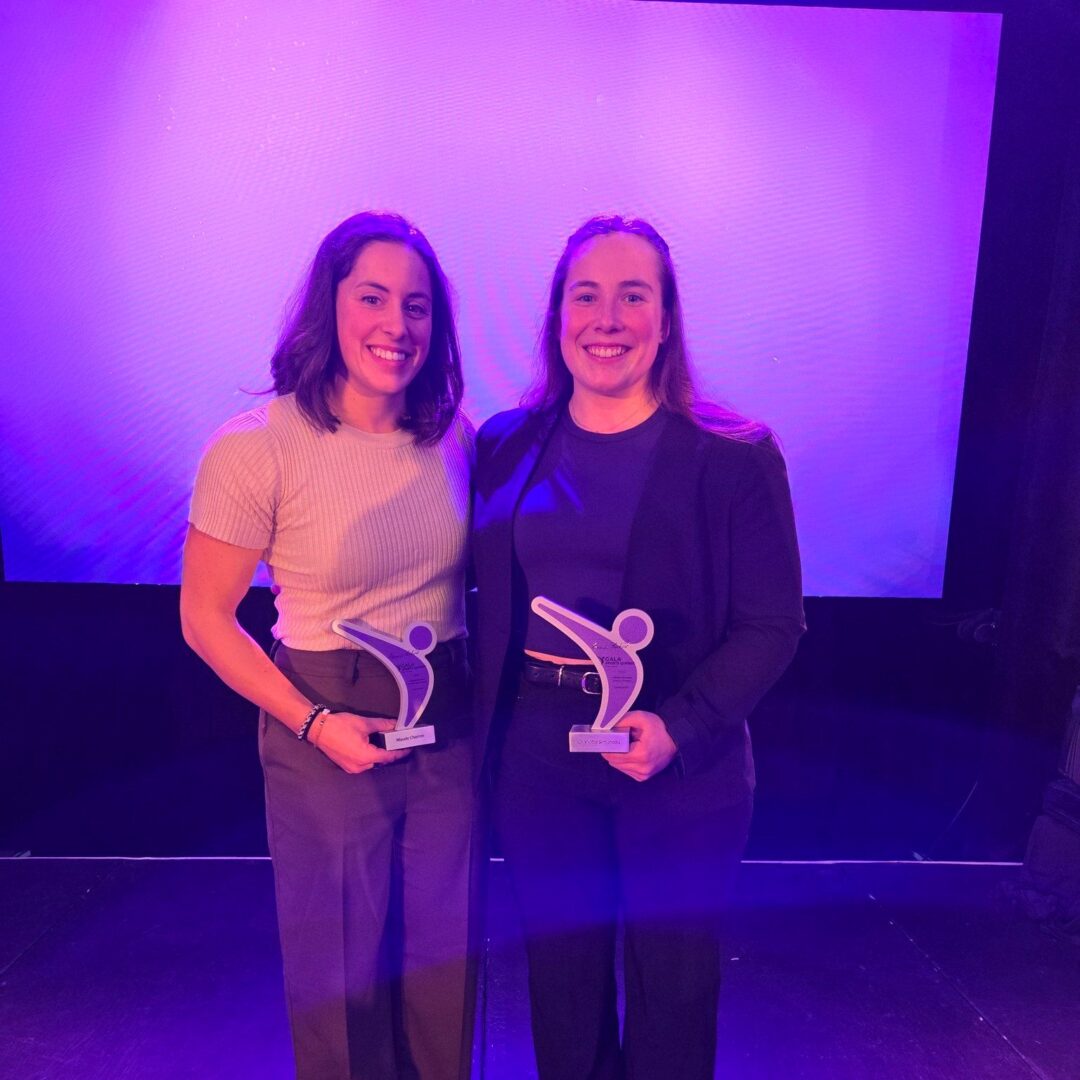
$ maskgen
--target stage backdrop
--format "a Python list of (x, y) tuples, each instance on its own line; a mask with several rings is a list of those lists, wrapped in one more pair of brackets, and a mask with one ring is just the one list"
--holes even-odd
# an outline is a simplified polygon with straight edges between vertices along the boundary
[(608, 210), (647, 216), (671, 242), (683, 290), (690, 343), (708, 392), (775, 426), (789, 459), (809, 594), (934, 597), (941, 590), (1001, 23), (999, 15), (666, 3), (367, 0), (51, 2), (6, 6), (0, 55), (8, 89), (0, 100), (0, 132), (8, 164), (0, 176), (0, 259), (5, 329), (0, 385), (2, 539), (10, 579), (175, 583), (191, 481), (201, 445), (223, 420), (256, 403), (284, 306), (322, 234), (355, 210), (374, 207), (401, 211), (427, 231), (458, 290), (470, 412), (476, 422), (512, 404), (527, 381), (548, 279), (565, 237), (587, 216)]

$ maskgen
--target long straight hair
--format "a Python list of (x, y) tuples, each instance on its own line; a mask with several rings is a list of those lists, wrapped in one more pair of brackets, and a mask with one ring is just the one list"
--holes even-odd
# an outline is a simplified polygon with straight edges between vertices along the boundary
[(615, 233), (625, 233), (641, 237), (653, 247), (658, 256), (663, 306), (668, 328), (667, 336), (660, 345), (649, 374), (651, 392), (659, 404), (699, 426), (733, 439), (756, 442), (770, 437), (770, 431), (765, 425), (742, 416), (724, 405), (703, 399), (699, 393), (686, 346), (683, 316), (674, 267), (668, 244), (652, 225), (642, 219), (609, 215), (590, 218), (570, 236), (556, 265), (551, 284), (548, 306), (537, 345), (538, 367), (536, 378), (521, 400), (521, 406), (532, 409), (564, 408), (573, 393), (573, 379), (562, 356), (561, 341), (562, 302), (570, 263), (582, 246), (594, 238)]
[(460, 348), (455, 325), (449, 284), (431, 245), (421, 231), (397, 214), (364, 212), (346, 219), (322, 240), (303, 283), (294, 300), (271, 360), (273, 390), (279, 395), (293, 393), (304, 416), (314, 427), (336, 432), (340, 422), (330, 405), (335, 382), (346, 371), (337, 336), (336, 299), (338, 284), (350, 274), (357, 257), (370, 242), (381, 241), (402, 244), (417, 252), (428, 270), (432, 292), (432, 336), (427, 357), (406, 391), (406, 414), (400, 418), (401, 427), (414, 433), (417, 443), (427, 444), (439, 441), (452, 423), (463, 393)]

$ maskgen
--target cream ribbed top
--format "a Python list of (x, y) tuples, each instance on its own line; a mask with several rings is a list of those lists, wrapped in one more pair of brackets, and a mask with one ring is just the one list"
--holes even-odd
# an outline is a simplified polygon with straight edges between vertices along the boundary
[(440, 641), (464, 635), (464, 576), (474, 432), (467, 420), (459, 416), (439, 445), (417, 447), (410, 432), (372, 434), (341, 424), (335, 433), (317, 429), (304, 418), (291, 394), (231, 419), (213, 435), (200, 462), (189, 517), (191, 524), (217, 540), (260, 551), (273, 580), (278, 616), (273, 635), (292, 648), (321, 651), (351, 646), (330, 629), (335, 619), (359, 618), (381, 631), (400, 636), (411, 622), (424, 619), (433, 625)]

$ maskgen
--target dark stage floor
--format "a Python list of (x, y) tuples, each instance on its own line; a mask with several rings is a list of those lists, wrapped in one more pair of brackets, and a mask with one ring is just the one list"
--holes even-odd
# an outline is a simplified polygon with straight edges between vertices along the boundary
[[(1080, 1078), (1080, 949), (1046, 934), (1007, 904), (1001, 888), (1018, 874), (1015, 867), (930, 864), (746, 864), (734, 919), (721, 1019), (719, 1076), (744, 1078)], [(271, 870), (265, 860), (154, 861), (11, 859), (0, 861), (0, 1075), (11, 1080), (288, 1077), (291, 1070), (273, 916)], [(482, 1074), (490, 1080), (521, 1080), (532, 1075), (522, 955), (510, 929), (503, 866), (494, 865)]]

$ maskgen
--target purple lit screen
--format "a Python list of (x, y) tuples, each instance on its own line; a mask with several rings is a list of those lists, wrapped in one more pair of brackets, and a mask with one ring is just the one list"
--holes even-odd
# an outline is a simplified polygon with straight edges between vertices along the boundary
[(662, 3), (377, 2), (64, 3), (8, 4), (0, 49), (8, 90), (0, 100), (0, 127), (7, 165), (0, 176), (0, 236), (6, 353), (0, 376), (2, 532), (8, 577), (27, 580), (175, 583), (191, 482), (202, 442), (224, 419), (256, 402), (283, 308), (322, 234), (358, 208), (394, 208), (416, 221), (434, 242), (459, 294), (470, 415), (478, 422), (513, 403), (526, 382), (549, 274), (566, 235), (589, 214), (615, 210), (649, 217), (671, 241), (681, 279), (692, 351), (708, 391), (776, 428), (788, 456), (810, 595), (938, 596), (942, 582), (1001, 22), (998, 15)]

